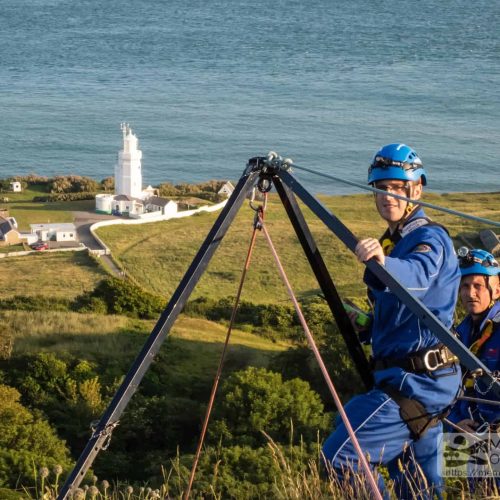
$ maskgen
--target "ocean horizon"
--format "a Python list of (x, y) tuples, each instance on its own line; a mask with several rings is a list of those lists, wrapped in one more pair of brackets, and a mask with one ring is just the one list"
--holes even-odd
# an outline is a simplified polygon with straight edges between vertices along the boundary
[[(0, 177), (33, 173), (46, 176), (77, 174), (100, 180), (113, 174), (121, 139), (120, 122), (128, 122), (140, 141), (144, 184), (197, 182), (213, 179), (238, 180), (251, 156), (263, 156), (272, 150), (302, 166), (364, 184), (370, 160), (381, 144), (403, 141), (416, 149), (427, 171), (429, 189), (438, 192), (499, 191), (498, 166), (500, 158), (500, 32), (494, 28), (500, 20), (500, 2), (454, 0), (446, 3), (431, 0), (363, 2), (358, 0), (300, 2), (289, 0), (247, 2), (243, 0), (180, 1), (82, 0), (3, 0), (0, 5), (4, 26), (0, 34), (0, 125), (2, 133)], [(313, 193), (338, 194), (360, 192), (355, 188), (297, 172), (298, 177)]]

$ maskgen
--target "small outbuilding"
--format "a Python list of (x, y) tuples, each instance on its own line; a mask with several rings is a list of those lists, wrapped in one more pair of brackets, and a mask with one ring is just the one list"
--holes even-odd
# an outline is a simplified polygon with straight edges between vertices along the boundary
[(227, 196), (228, 198), (231, 196), (235, 189), (233, 185), (230, 181), (226, 181), (222, 186), (217, 193), (218, 194)]
[(13, 192), (21, 192), (22, 190), (22, 186), (21, 182), (17, 181), (11, 181), (10, 184), (10, 190)]
[(76, 226), (72, 223), (48, 223), (46, 224), (30, 224), (31, 232), (32, 234), (36, 235), (39, 241), (55, 241), (59, 242), (68, 241), (77, 241), (77, 235)]
[(156, 196), (152, 196), (147, 199), (145, 203), (145, 207), (147, 212), (158, 212), (162, 215), (175, 215), (178, 210), (178, 203), (174, 201), (169, 199)]
[(21, 234), (19, 232), (17, 228), (17, 224), (16, 220), (12, 217), (8, 217), (6, 218), (0, 217), (0, 246), (14, 245), (19, 244), (22, 242)]

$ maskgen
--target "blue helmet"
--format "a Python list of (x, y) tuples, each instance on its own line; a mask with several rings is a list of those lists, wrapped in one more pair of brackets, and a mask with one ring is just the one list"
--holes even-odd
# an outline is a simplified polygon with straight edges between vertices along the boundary
[(496, 276), (500, 274), (500, 268), (498, 263), (492, 254), (482, 249), (474, 249), (470, 250), (466, 247), (460, 247), (457, 252), (459, 260), (459, 264), (462, 277), (469, 275), (475, 275)]
[(384, 146), (376, 153), (369, 168), (368, 175), (368, 183), (373, 185), (374, 181), (392, 179), (407, 181), (416, 181), (421, 178), (422, 184), (426, 186), (426, 174), (421, 160), (415, 151), (410, 147), (404, 144), (398, 143), (393, 143)]

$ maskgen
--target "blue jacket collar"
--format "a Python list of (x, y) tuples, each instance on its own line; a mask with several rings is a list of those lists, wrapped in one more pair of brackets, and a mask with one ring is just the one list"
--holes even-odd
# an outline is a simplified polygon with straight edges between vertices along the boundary
[(491, 320), (495, 322), (496, 323), (500, 323), (500, 302), (496, 301), (489, 311), (482, 323), (480, 328), (481, 332), (484, 327), (487, 320)]

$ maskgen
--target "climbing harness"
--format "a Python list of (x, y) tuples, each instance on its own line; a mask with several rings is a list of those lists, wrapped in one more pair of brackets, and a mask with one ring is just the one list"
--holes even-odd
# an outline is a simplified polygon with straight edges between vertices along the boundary
[(435, 371), (440, 369), (452, 367), (456, 373), (458, 357), (449, 349), (441, 343), (434, 346), (418, 351), (401, 358), (383, 358), (373, 360), (373, 367), (375, 371), (379, 370), (383, 370), (394, 367), (398, 367), (408, 372), (414, 373), (427, 374), (433, 376)]

